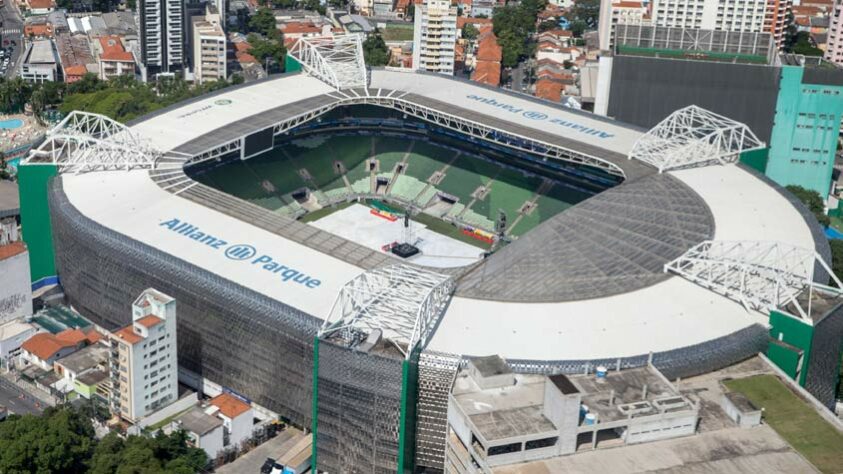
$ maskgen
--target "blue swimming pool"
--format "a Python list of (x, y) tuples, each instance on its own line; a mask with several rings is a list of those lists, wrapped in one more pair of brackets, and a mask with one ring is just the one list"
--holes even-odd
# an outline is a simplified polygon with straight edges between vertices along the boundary
[(9, 130), (20, 128), (24, 124), (23, 120), (19, 119), (11, 119), (5, 120), (0, 121), (0, 130), (4, 129)]

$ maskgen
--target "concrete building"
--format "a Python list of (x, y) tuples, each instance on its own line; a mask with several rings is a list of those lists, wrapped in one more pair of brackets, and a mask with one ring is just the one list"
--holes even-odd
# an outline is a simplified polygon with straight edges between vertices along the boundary
[(201, 84), (208, 81), (223, 80), (227, 78), (227, 68), (226, 37), (220, 15), (210, 3), (206, 7), (205, 16), (191, 17), (192, 25), (192, 52), (193, 70), (195, 81)]
[(22, 360), (46, 371), (53, 371), (54, 362), (81, 349), (90, 343), (86, 334), (78, 329), (67, 329), (54, 335), (46, 332), (38, 333), (26, 340), (21, 346), (21, 352), (20, 356)]
[(134, 77), (136, 71), (134, 54), (126, 50), (120, 37), (115, 35), (107, 35), (99, 38), (95, 45), (97, 49), (100, 79), (105, 80), (122, 76)]
[[(66, 393), (76, 390), (76, 383), (78, 378), (84, 374), (93, 371), (103, 372), (108, 368), (109, 348), (104, 344), (94, 343), (58, 360), (54, 364), (54, 371), (62, 377), (62, 382), (61, 390)], [(89, 379), (85, 386), (90, 385), (91, 381)], [(91, 334), (98, 334), (93, 330)]]
[(198, 448), (203, 449), (210, 459), (214, 459), (217, 455), (224, 447), (224, 430), (223, 421), (216, 417), (205, 413), (200, 407), (196, 406), (177, 418), (172, 424), (171, 428), (174, 430), (184, 430), (188, 437), (188, 443), (192, 446)]
[(229, 393), (223, 393), (210, 400), (209, 407), (206, 412), (217, 417), (223, 422), (224, 430), (224, 445), (238, 446), (244, 441), (250, 438), (252, 434), (254, 413), (250, 405), (239, 398)]
[(111, 334), (111, 350), (110, 363), (112, 386), (112, 395), (111, 406), (112, 412), (130, 421), (134, 422), (171, 403), (178, 399), (178, 377), (176, 323), (176, 303), (174, 299), (153, 289), (146, 289), (135, 301), (132, 306), (132, 315), (133, 323)]
[(827, 38), (826, 49), (824, 56), (825, 59), (839, 65), (843, 65), (843, 15), (840, 14), (843, 12), (843, 0), (835, 0), (833, 6), (830, 16), (830, 21)]
[(20, 77), (25, 81), (31, 83), (37, 83), (50, 82), (60, 80), (61, 76), (61, 71), (59, 58), (54, 42), (48, 39), (40, 39), (32, 42), (28, 44), (23, 56), (20, 66)]
[(596, 374), (568, 376), (561, 374), (551, 376), (515, 374), (500, 356), (470, 359), (467, 368), (458, 372), (448, 402), (448, 422), (446, 471), (460, 473), (490, 472), (493, 468), (574, 453), (580, 449), (646, 442), (695, 434), (699, 408), (685, 398), (655, 369), (649, 366), (610, 373), (601, 366)]
[(448, 0), (427, 0), (422, 4), (417, 6), (415, 14), (413, 53), (413, 69), (452, 75), (454, 71), (454, 59), (457, 34), (456, 21), (457, 9)]
[(37, 330), (33, 325), (15, 320), (0, 325), (0, 364), (6, 367), (10, 360), (19, 355), (21, 346), (24, 342), (35, 334)]
[(598, 34), (600, 50), (609, 50), (613, 45), (613, 38), (615, 26), (619, 23), (624, 24), (643, 25), (647, 25), (651, 23), (649, 11), (646, 4), (640, 1), (618, 0), (602, 0), (600, 6), (601, 9), (598, 21)]
[(762, 410), (753, 404), (743, 393), (737, 392), (725, 392), (722, 397), (720, 406), (729, 417), (739, 426), (743, 428), (749, 428), (761, 424)]
[(168, 74), (176, 72), (182, 68), (184, 61), (185, 34), (184, 29), (184, 2), (176, 0), (139, 0), (137, 7), (139, 17), (141, 54), (142, 74), (144, 78), (158, 74)]
[(26, 244), (19, 239), (16, 220), (11, 218), (0, 220), (0, 324), (22, 318), (31, 316), (33, 312), (29, 262), (29, 254)]

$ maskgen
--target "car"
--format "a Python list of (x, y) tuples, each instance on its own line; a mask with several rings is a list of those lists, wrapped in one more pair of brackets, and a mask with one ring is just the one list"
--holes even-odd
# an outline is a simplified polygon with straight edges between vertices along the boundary
[(285, 470), (284, 465), (281, 464), (276, 462), (273, 467), (270, 474), (284, 474)]
[(275, 465), (275, 460), (272, 458), (266, 458), (266, 459), (260, 470), (260, 474), (270, 474), (272, 471)]

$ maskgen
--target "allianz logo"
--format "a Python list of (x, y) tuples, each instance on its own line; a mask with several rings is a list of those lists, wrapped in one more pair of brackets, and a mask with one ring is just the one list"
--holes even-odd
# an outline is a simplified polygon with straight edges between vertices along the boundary
[(177, 218), (173, 218), (162, 222), (158, 225), (189, 239), (200, 245), (204, 245), (212, 249), (221, 250), (224, 256), (231, 260), (243, 262), (275, 276), (283, 282), (290, 282), (299, 284), (312, 289), (321, 286), (321, 281), (302, 272), (286, 265), (269, 255), (259, 253), (255, 247), (249, 244), (231, 244), (226, 240), (201, 230), (196, 226)]

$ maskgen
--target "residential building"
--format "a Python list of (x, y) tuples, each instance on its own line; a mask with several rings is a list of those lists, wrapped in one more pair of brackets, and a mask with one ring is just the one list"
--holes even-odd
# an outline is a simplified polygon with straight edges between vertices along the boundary
[(415, 12), (413, 63), (413, 69), (452, 75), (454, 71), (454, 58), (457, 33), (456, 22), (457, 8), (447, 0), (427, 0), (422, 4), (417, 6)]
[(78, 329), (67, 329), (56, 334), (45, 332), (34, 334), (21, 345), (21, 359), (46, 371), (52, 371), (54, 363), (59, 359), (69, 355), (97, 340), (94, 335), (90, 340), (84, 332)]
[(687, 399), (657, 370), (651, 366), (612, 372), (598, 366), (596, 374), (580, 375), (533, 375), (513, 373), (506, 361), (497, 356), (470, 359), (467, 367), (458, 372), (448, 399), (446, 443), (446, 465), (452, 473), (485, 473), (503, 465), (515, 473), (521, 463), (571, 454), (583, 449), (599, 449), (607, 439), (610, 445), (647, 442), (695, 434), (700, 407)]
[[(63, 69), (64, 75), (64, 82), (70, 83), (80, 79), (88, 72), (92, 72), (96, 74), (98, 70), (97, 62), (92, 53), (88, 34), (74, 34), (63, 32), (56, 35), (55, 42)], [(68, 78), (68, 70), (71, 72)]]
[(502, 48), (497, 42), (497, 39), (491, 28), (485, 28), (478, 38), (475, 65), (470, 80), (496, 87), (500, 86), (501, 70)]
[(172, 430), (184, 430), (187, 435), (189, 445), (204, 450), (209, 459), (214, 459), (224, 447), (224, 428), (222, 420), (214, 416), (207, 414), (200, 406), (195, 406), (172, 422)]
[(0, 220), (0, 324), (22, 318), (31, 316), (33, 312), (30, 274), (29, 253), (26, 244), (19, 239), (16, 220), (12, 218)]
[(615, 25), (619, 23), (623, 24), (642, 25), (647, 25), (651, 24), (649, 10), (646, 3), (640, 1), (620, 0), (602, 0), (600, 6), (601, 10), (598, 20), (598, 35), (601, 50), (610, 50), (614, 43), (613, 40)]
[(139, 0), (137, 6), (139, 16), (142, 74), (145, 81), (148, 77), (160, 74), (170, 74), (180, 70), (183, 66), (184, 60), (184, 47), (186, 40), (184, 29), (184, 2), (177, 0)]
[(843, 15), (840, 14), (843, 12), (843, 0), (835, 0), (832, 11), (830, 15), (830, 23), (828, 31), (827, 44), (826, 51), (824, 57), (826, 60), (831, 61), (838, 65), (843, 65)]
[(727, 34), (702, 30), (665, 29), (624, 25), (618, 29), (617, 42), (613, 58), (601, 57), (595, 111), (645, 128), (652, 127), (673, 111), (693, 104), (744, 123), (768, 146), (768, 151), (758, 155), (754, 167), (781, 185), (798, 185), (816, 191), (824, 197), (829, 194), (843, 107), (843, 69), (821, 59), (790, 55), (778, 55), (770, 33)]
[(42, 15), (38, 16), (32, 16), (25, 19), (24, 28), (24, 36), (29, 39), (42, 38), (52, 38), (54, 33), (53, 26), (49, 21), (47, 15)]
[(227, 41), (220, 16), (212, 5), (208, 5), (204, 16), (192, 17), (192, 42), (193, 50), (192, 55), (194, 80), (200, 84), (208, 81), (225, 80), (227, 76)]
[(131, 422), (135, 422), (178, 399), (177, 335), (176, 330), (176, 300), (153, 289), (146, 289), (132, 304), (132, 323), (110, 335), (111, 345), (110, 365), (112, 386), (111, 412)]
[(37, 328), (31, 324), (23, 322), (19, 320), (12, 320), (0, 325), (0, 365), (5, 367), (10, 360), (20, 355), (20, 348), (24, 342), (36, 334)]
[(80, 80), (89, 72), (88, 68), (84, 65), (77, 64), (64, 68), (64, 82), (69, 84)]
[(20, 66), (20, 77), (25, 81), (31, 83), (39, 83), (56, 81), (61, 79), (61, 71), (59, 57), (54, 42), (48, 39), (40, 39), (29, 43), (26, 48)]
[(55, 0), (27, 0), (26, 3), (28, 9), (31, 14), (36, 15), (42, 15), (50, 13), (56, 9), (56, 5)]
[(205, 412), (218, 417), (223, 422), (224, 430), (224, 445), (229, 446), (240, 446), (242, 442), (252, 437), (254, 413), (250, 405), (236, 396), (229, 393), (223, 393), (209, 400), (209, 407)]
[[(106, 344), (96, 343), (92, 344), (54, 362), (54, 371), (61, 376), (63, 382), (60, 391), (67, 393), (76, 390), (76, 383), (78, 378), (84, 374), (92, 371), (105, 372), (108, 366), (109, 354), (109, 348)], [(90, 334), (94, 340), (100, 341), (101, 337), (96, 331), (91, 331)], [(90, 380), (83, 385), (89, 386)]]
[(101, 36), (95, 44), (97, 50), (100, 79), (107, 80), (116, 77), (124, 76), (135, 77), (135, 59), (133, 54), (125, 49), (121, 38), (115, 35)]

